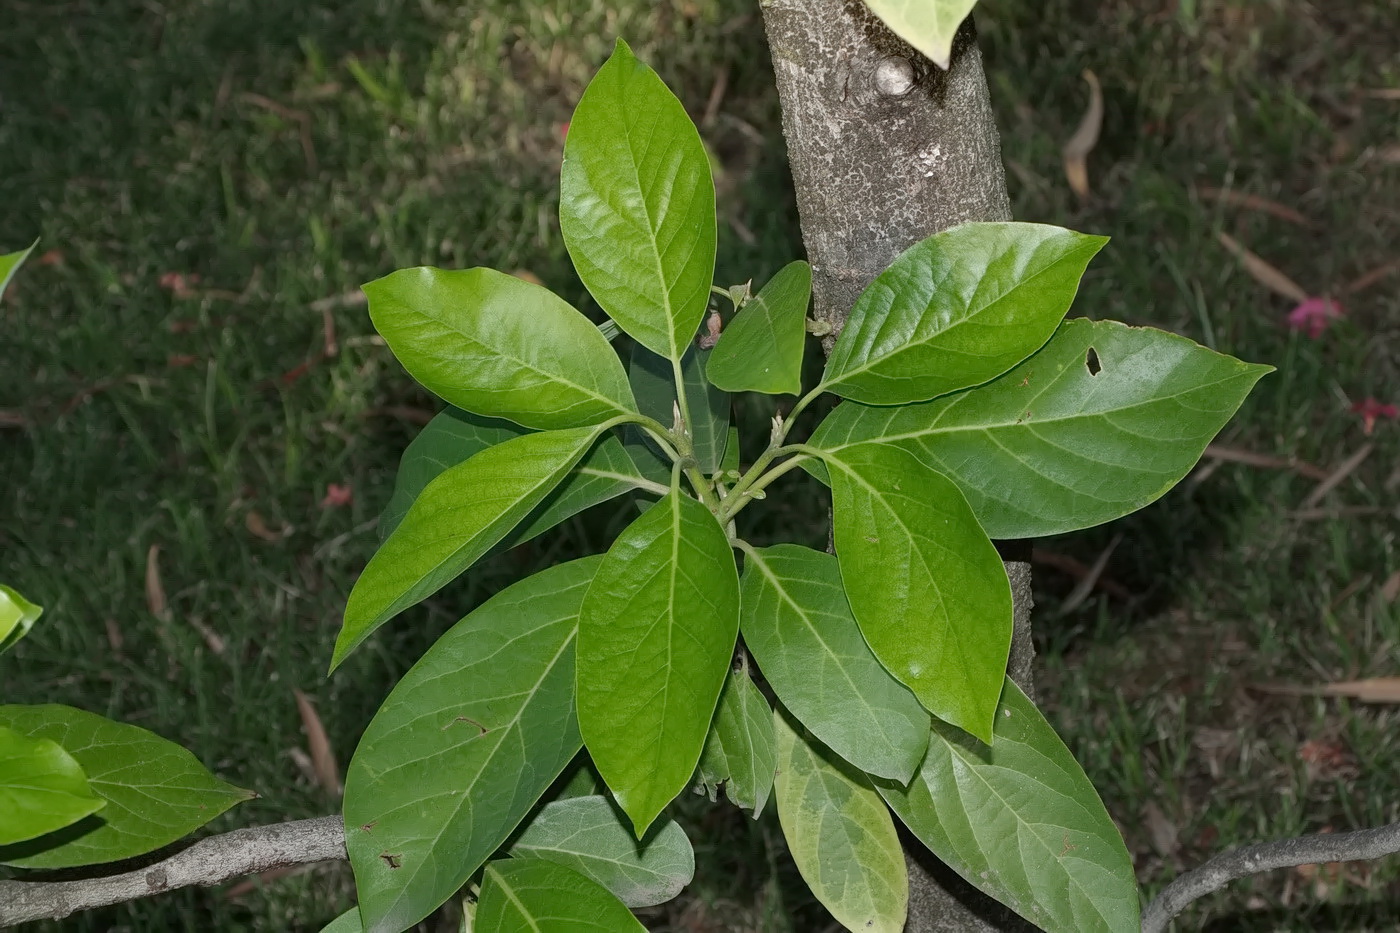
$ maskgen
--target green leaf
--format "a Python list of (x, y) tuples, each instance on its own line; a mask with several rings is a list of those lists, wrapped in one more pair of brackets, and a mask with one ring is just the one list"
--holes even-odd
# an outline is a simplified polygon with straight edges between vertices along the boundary
[(739, 430), (731, 425), (728, 430), (726, 444), (720, 468), (724, 472), (739, 472), (741, 459)]
[(891, 405), (922, 401), (989, 381), (1022, 361), (1048, 340), (1070, 306), (1088, 262), (1108, 240), (1055, 227), (1022, 223), (966, 224), (929, 237), (900, 255), (858, 298), (828, 360), (821, 388), (869, 404)]
[(836, 557), (793, 544), (747, 550), (741, 589), (741, 627), (745, 643), (781, 703), (817, 738), (848, 762), (869, 774), (907, 782), (918, 766), (928, 742), (929, 716), (912, 693), (881, 665), (863, 637), (848, 604)]
[(890, 29), (944, 70), (949, 68), (953, 40), (958, 28), (976, 4), (976, 0), (866, 0), (869, 7)]
[(109, 862), (142, 855), (182, 838), (238, 803), (256, 795), (216, 778), (186, 749), (148, 731), (65, 705), (0, 705), (0, 725), (31, 738), (45, 738), (60, 745), (86, 773), (90, 789), (106, 803), (99, 812), (52, 834), (0, 849), (0, 863), (27, 868), (63, 868)]
[(795, 864), (815, 896), (845, 928), (860, 933), (902, 933), (907, 913), (908, 877), (902, 850), (889, 812), (865, 776), (824, 749), (809, 743), (779, 714), (774, 717), (779, 754), (775, 794), (781, 825)]
[(1010, 679), (1006, 682), (990, 747), (940, 723), (935, 723), (927, 759), (909, 789), (878, 783), (879, 790), (896, 814), (935, 855), (975, 886), (1050, 933), (1112, 933), (1139, 928), (1139, 901), (1131, 856), (1090, 781), (1045, 718)]
[(498, 593), (443, 635), (395, 687), (366, 729), (347, 772), (344, 806), (348, 849), (367, 933), (396, 933), (415, 924), (452, 895), (508, 837), (581, 747), (573, 708), (574, 644), (579, 606), (602, 558), (592, 557), (551, 567)]
[(645, 929), (621, 901), (595, 882), (571, 869), (547, 860), (530, 858), (493, 861), (487, 865), (473, 933), (645, 933)]
[[(380, 519), (379, 532), (382, 541), (397, 528), (422, 490), (446, 469), (466, 461), (483, 449), (532, 432), (508, 421), (489, 418), (450, 407), (437, 415), (405, 449), (398, 472), (394, 492)], [(579, 512), (633, 489), (643, 478), (615, 435), (605, 435), (525, 519), (499, 543), (498, 548), (506, 549), (533, 538)]]
[[(710, 474), (720, 469), (727, 445), (730, 416), (730, 397), (706, 378), (707, 360), (712, 353), (692, 345), (682, 357), (682, 378), (689, 412), (694, 423), (690, 426), (695, 455), (702, 472)], [(668, 427), (674, 423), (674, 408), (677, 396), (671, 362), (636, 343), (633, 348), (629, 376), (640, 412)], [(663, 458), (658, 448), (643, 436), (642, 440), (664, 478), (655, 468), (647, 473), (651, 478), (668, 483), (671, 470), (670, 458)]]
[(611, 801), (606, 796), (583, 796), (552, 802), (540, 810), (510, 846), (507, 853), (515, 857), (544, 859), (567, 867), (603, 886), (631, 909), (662, 904), (674, 898), (694, 876), (694, 852), (682, 828), (669, 818), (653, 829), (642, 844), (634, 838)]
[(342, 914), (322, 929), (319, 933), (364, 933), (358, 906)]
[(352, 589), (331, 664), (331, 671), (374, 630), (399, 613), (436, 592), (472, 565), (545, 499), (605, 429), (601, 426), (524, 435), (498, 444), (441, 473), (419, 494), (399, 528), (377, 550)]
[(57, 743), (45, 738), (34, 738), (0, 726), (0, 822), (0, 846), (22, 842), (61, 829), (93, 813), (105, 805), (105, 801), (93, 792), (79, 763)]
[(580, 611), (577, 685), (579, 725), (592, 760), (641, 836), (664, 807), (688, 784), (697, 764), (736, 641), (739, 608), (737, 571), (727, 537), (715, 518), (700, 502), (674, 490), (625, 529), (609, 550)]
[(1254, 384), (1273, 367), (1244, 363), (1165, 332), (1116, 322), (1066, 321), (1041, 351), (994, 382), (970, 391), (903, 408), (873, 408), (843, 402), (818, 428), (810, 444), (838, 452), (850, 445), (876, 441), (902, 446), (958, 484), (989, 536), (1003, 540), (1063, 533), (1116, 519), (1156, 500), (1188, 473), (1213, 437), (1235, 413)]
[(455, 406), (481, 414), (508, 419), (528, 427), (550, 430), (588, 426), (634, 411), (635, 405), (621, 363), (604, 336), (585, 316), (544, 287), (486, 268), (451, 271), (420, 267), (401, 270), (363, 286), (373, 323), (407, 371), (420, 383)]
[(728, 392), (755, 391), (770, 394), (800, 394), (803, 354), (806, 340), (805, 321), (811, 294), (811, 268), (805, 261), (795, 261), (784, 267), (739, 312), (727, 326), (714, 350), (707, 369), (710, 380)]
[(751, 810), (755, 820), (760, 815), (771, 792), (776, 766), (776, 751), (771, 707), (746, 672), (731, 670), (721, 693), (717, 710), (703, 749), (698, 768), (699, 782), (711, 801), (715, 801), (718, 785), (723, 784), (727, 798), (737, 806)]
[(27, 634), (44, 611), (42, 607), (30, 602), (15, 590), (0, 583), (0, 655), (10, 649)]
[(4, 293), (15, 273), (38, 244), (38, 239), (24, 250), (8, 254), (0, 255), (0, 297), (3, 297)]
[(1009, 654), (1013, 614), (1010, 586), (1003, 564), (956, 485), (901, 448), (879, 444), (861, 444), (822, 454), (832, 478), (834, 541), (847, 597), (865, 640), (881, 663), (913, 692), (927, 710), (983, 739), (989, 738)]
[(565, 244), (581, 280), (604, 311), (636, 340), (666, 359), (679, 360), (701, 323), (710, 295), (716, 252), (715, 192), (709, 160), (699, 134), (681, 104), (652, 70), (637, 60), (625, 43), (618, 39), (615, 50), (587, 87), (569, 125), (561, 171), (560, 224)]

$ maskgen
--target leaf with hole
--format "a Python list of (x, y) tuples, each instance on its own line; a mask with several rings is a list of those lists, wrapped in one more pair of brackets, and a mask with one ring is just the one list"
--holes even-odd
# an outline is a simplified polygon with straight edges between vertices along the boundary
[(866, 0), (869, 7), (892, 31), (944, 70), (949, 69), (953, 41), (958, 29), (976, 4), (976, 0)]
[(805, 321), (811, 294), (811, 268), (805, 261), (795, 261), (784, 267), (742, 308), (725, 329), (709, 360), (707, 371), (713, 383), (730, 392), (753, 391), (770, 394), (800, 394), (803, 356), (806, 339)]
[(637, 60), (626, 44), (619, 39), (612, 55), (587, 86), (569, 125), (561, 170), (560, 224), (564, 242), (580, 278), (599, 305), (622, 329), (653, 352), (670, 360), (679, 360), (701, 324), (710, 295), (716, 252), (715, 192), (708, 153), (685, 109), (652, 69)]
[(751, 810), (754, 818), (758, 818), (771, 792), (776, 766), (772, 708), (746, 672), (731, 669), (720, 696), (718, 707), (702, 752), (698, 768), (699, 783), (712, 802), (716, 800), (717, 789), (722, 783), (727, 798), (737, 806)]
[(366, 730), (347, 771), (344, 807), (349, 852), (366, 933), (394, 933), (414, 925), (452, 895), (508, 837), (581, 747), (574, 707), (574, 648), (579, 606), (602, 558), (592, 557), (551, 567), (501, 591), (444, 634), (407, 673), (385, 701)]
[(511, 858), (487, 864), (473, 929), (473, 933), (601, 933), (645, 933), (645, 929), (624, 904), (598, 883), (567, 867), (542, 859)]
[(44, 611), (42, 607), (27, 600), (13, 588), (0, 584), (0, 655), (9, 650), (27, 634)]
[(896, 814), (935, 855), (970, 883), (1051, 933), (1112, 933), (1139, 928), (1139, 900), (1132, 860), (1119, 833), (1087, 776), (1035, 705), (1008, 679), (1004, 687), (990, 746), (977, 741), (945, 724), (935, 722), (928, 754), (917, 777), (907, 789), (877, 781), (877, 787)]
[(922, 401), (987, 382), (1024, 360), (1049, 339), (1071, 304), (1088, 263), (1108, 240), (1048, 225), (1018, 223), (966, 224), (934, 235), (907, 249), (860, 294), (829, 358), (820, 388), (867, 404), (894, 405)]
[(31, 737), (0, 726), (0, 813), (6, 814), (0, 824), (0, 847), (21, 842), (59, 830), (99, 810), (106, 802), (93, 792), (79, 763), (54, 741), (40, 737)]

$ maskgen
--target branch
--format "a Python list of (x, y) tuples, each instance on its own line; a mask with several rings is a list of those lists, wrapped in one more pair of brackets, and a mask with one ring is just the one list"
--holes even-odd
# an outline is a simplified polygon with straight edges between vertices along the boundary
[(343, 823), (338, 815), (245, 829), (206, 838), (161, 861), (147, 867), (117, 875), (80, 880), (53, 882), (0, 881), (0, 928), (43, 919), (60, 919), (73, 913), (124, 902), (193, 885), (212, 886), (237, 877), (300, 864), (346, 859)]
[(1194, 900), (1220, 889), (1233, 880), (1275, 869), (1308, 864), (1375, 859), (1400, 852), (1400, 822), (1381, 827), (1344, 833), (1326, 833), (1249, 846), (1216, 856), (1198, 868), (1181, 875), (1163, 890), (1143, 913), (1141, 933), (1163, 933), (1172, 919)]

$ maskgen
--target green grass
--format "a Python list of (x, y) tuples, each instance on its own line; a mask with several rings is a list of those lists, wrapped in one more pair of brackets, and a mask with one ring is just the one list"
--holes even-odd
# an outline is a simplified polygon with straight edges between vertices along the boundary
[[(736, 0), (286, 4), (108, 1), (21, 5), (0, 33), (0, 250), (18, 249), (38, 234), (63, 262), (26, 266), (0, 311), (9, 343), (0, 375), (0, 409), (23, 412), (29, 428), (0, 428), (0, 576), (48, 608), (40, 629), (0, 669), (6, 700), (71, 702), (184, 742), (222, 777), (261, 793), (212, 829), (327, 813), (336, 803), (298, 771), (289, 750), (305, 746), (291, 690), (312, 695), (343, 760), (395, 677), (467, 606), (552, 554), (542, 543), (487, 564), (432, 608), (391, 625), (330, 681), (322, 677), (346, 593), (370, 552), (399, 451), (417, 427), (394, 409), (432, 407), (371, 335), (362, 307), (335, 308), (340, 354), (282, 380), (322, 349), (322, 315), (311, 304), (410, 263), (527, 269), (583, 308), (589, 301), (568, 266), (553, 213), (562, 123), (617, 34), (658, 69), (698, 117), (720, 73), (728, 88), (705, 136), (724, 164), (719, 282), (763, 279), (800, 250), (757, 5)], [(1392, 46), (1397, 0), (1332, 9), (1295, 0), (1181, 3), (990, 0), (979, 22), (1018, 216), (1114, 236), (1086, 282), (1076, 313), (1163, 326), (1244, 358), (1278, 365), (1222, 439), (1236, 447), (1333, 466), (1366, 441), (1348, 400), (1400, 401), (1400, 275), (1346, 299), (1350, 318), (1315, 343), (1280, 326), (1289, 306), (1254, 283), (1214, 239), (1224, 229), (1310, 289), (1324, 292), (1394, 258), (1400, 168), (1376, 154), (1396, 140), (1400, 103), (1358, 96), (1360, 89), (1400, 86)], [(1258, 694), (1248, 686), (1397, 674), (1400, 606), (1381, 603), (1376, 588), (1396, 567), (1397, 424), (1379, 424), (1373, 454), (1323, 504), (1390, 509), (1382, 514), (1303, 521), (1288, 517), (1314, 483), (1293, 473), (1225, 464), (1122, 523), (1041, 544), (1089, 562), (1117, 531), (1125, 535), (1106, 571), (1138, 596), (1128, 604), (1099, 597), (1055, 619), (1069, 580), (1040, 571), (1042, 699), (1124, 829), (1144, 881), (1153, 887), (1223, 847), (1332, 826), (1341, 829), (1400, 818), (1399, 733), (1394, 709)], [(647, 921), (657, 930), (815, 930), (824, 923), (782, 860), (775, 824), (686, 805), (702, 871), (687, 901)], [(190, 891), (65, 922), (69, 930), (314, 930), (352, 901), (348, 871), (322, 865), (228, 902), (219, 891)], [(1393, 929), (1400, 920), (1394, 864), (1327, 887), (1284, 873), (1244, 884), (1187, 917), (1183, 930), (1223, 916), (1221, 929)], [(1094, 68), (1107, 95), (1104, 136), (1089, 162), (1096, 197), (1080, 205), (1063, 182), (1058, 155), (1085, 104), (1081, 68)], [(1310, 229), (1200, 198), (1196, 185), (1234, 188), (1290, 204), (1315, 222)], [(1306, 740), (1338, 740), (1356, 760), (1340, 774), (1310, 774), (1299, 753)], [(143, 588), (149, 546), (158, 545), (171, 619), (153, 618)], [(773, 512), (772, 533), (816, 534), (806, 503)], [(598, 548), (608, 516), (572, 525), (564, 548)], [(1178, 842), (1153, 847), (1149, 805), (1175, 828)], [(329, 482), (354, 485), (350, 507), (319, 508)], [(190, 298), (159, 286), (166, 272), (200, 275)], [(271, 542), (248, 530), (251, 515), (281, 535)], [(199, 625), (224, 639), (215, 654)]]

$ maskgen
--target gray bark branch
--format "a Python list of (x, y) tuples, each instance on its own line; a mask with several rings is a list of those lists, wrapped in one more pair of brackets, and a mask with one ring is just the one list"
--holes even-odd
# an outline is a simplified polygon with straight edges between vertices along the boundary
[(217, 884), (246, 875), (303, 864), (346, 858), (343, 824), (339, 815), (244, 829), (206, 838), (155, 864), (122, 874), (79, 880), (42, 882), (0, 881), (0, 928), (45, 919), (57, 920), (81, 911), (112, 905), (189, 886)]

